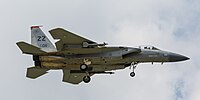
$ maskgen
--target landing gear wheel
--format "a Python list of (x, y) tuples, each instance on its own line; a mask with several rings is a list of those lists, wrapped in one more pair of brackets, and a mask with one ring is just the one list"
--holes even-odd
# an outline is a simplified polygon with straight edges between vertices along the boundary
[(131, 72), (130, 75), (132, 77), (136, 76), (135, 75), (135, 72)]
[(85, 76), (84, 75), (83, 80), (85, 83), (89, 83), (91, 79), (90, 76)]
[(132, 67), (132, 72), (130, 74), (131, 77), (134, 77), (135, 75), (134, 69), (136, 68), (139, 62), (132, 62), (130, 66), (130, 70)]
[(81, 70), (84, 71), (88, 69), (88, 66), (85, 64), (81, 64), (80, 67)]

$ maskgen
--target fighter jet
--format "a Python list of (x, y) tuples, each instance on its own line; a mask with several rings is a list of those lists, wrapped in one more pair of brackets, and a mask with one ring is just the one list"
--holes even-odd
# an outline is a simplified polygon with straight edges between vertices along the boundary
[(107, 43), (102, 43), (100, 44), (93, 41), (80, 36), (68, 31), (61, 28), (56, 28), (49, 31), (52, 37), (57, 41), (54, 45), (43, 32), (39, 26), (31, 26), (31, 44), (24, 42), (19, 42), (15, 44), (21, 49), (22, 53), (32, 55), (34, 63), (34, 66), (27, 69), (26, 77), (33, 79), (35, 79), (45, 74), (50, 70), (63, 70), (63, 82), (67, 82), (73, 84), (78, 84), (82, 82), (89, 83), (91, 80), (91, 76), (98, 74), (114, 74), (114, 70), (124, 69), (128, 67), (132, 70), (130, 74), (131, 77), (134, 77), (135, 75), (134, 71), (139, 63), (151, 63), (158, 62), (156, 63), (175, 62), (187, 60), (190, 58), (179, 54), (161, 50), (153, 46), (149, 46), (129, 47), (111, 47), (107, 46), (106, 47)]

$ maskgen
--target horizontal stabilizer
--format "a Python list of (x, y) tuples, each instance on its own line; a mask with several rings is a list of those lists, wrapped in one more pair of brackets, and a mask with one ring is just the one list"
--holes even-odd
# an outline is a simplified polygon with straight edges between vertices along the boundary
[(34, 55), (40, 54), (47, 53), (41, 50), (41, 49), (37, 47), (32, 45), (25, 42), (18, 42), (17, 44), (19, 48), (20, 48), (23, 53), (28, 54), (36, 54)]
[(47, 69), (42, 69), (34, 67), (29, 67), (31, 68), (27, 68), (26, 78), (27, 77), (33, 79), (37, 78), (45, 74), (49, 72), (46, 72), (49, 70)]

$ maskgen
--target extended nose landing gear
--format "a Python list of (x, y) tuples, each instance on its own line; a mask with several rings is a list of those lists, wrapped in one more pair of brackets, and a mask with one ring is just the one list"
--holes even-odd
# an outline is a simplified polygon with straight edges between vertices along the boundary
[(132, 62), (130, 66), (130, 70), (132, 67), (132, 72), (130, 74), (131, 77), (134, 77), (135, 75), (134, 69), (137, 67), (138, 62)]
[(130, 75), (132, 77), (136, 76), (135, 75), (135, 72), (131, 72)]

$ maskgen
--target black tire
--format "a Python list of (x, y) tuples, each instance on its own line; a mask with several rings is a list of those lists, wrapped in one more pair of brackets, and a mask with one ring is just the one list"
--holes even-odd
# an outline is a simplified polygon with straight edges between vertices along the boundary
[(85, 76), (84, 75), (83, 80), (85, 83), (89, 83), (91, 80), (90, 76)]
[(136, 76), (135, 75), (135, 72), (131, 72), (130, 75), (132, 77)]
[(89, 68), (88, 67), (86, 64), (81, 64), (80, 66), (80, 70), (85, 71)]

